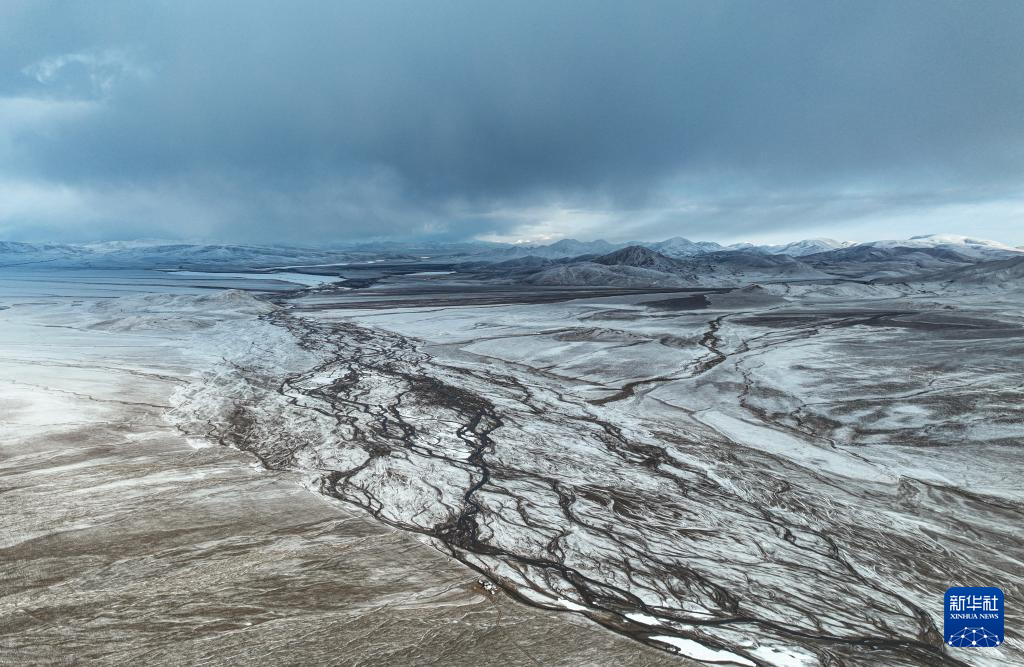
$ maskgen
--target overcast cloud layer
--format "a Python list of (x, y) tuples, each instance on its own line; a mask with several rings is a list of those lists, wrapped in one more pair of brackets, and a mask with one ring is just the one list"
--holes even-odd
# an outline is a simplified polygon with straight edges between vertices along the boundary
[(1023, 244), (1024, 229), (1024, 2), (681, 2), (217, 2), (6, 2), (0, 4), (0, 239), (96, 240), (137, 237), (323, 243), (366, 237), (532, 239), (551, 237), (650, 239), (681, 235), (699, 239), (772, 241), (826, 235), (841, 238), (895, 238), (927, 232), (957, 232)]

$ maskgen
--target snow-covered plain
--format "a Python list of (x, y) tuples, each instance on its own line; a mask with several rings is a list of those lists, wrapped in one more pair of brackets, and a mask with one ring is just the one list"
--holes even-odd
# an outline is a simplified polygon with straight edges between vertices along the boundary
[(265, 318), (278, 308), (239, 291), (212, 290), (184, 277), (148, 282), (136, 273), (93, 271), (19, 281), (8, 273), (0, 283), (0, 665), (443, 664), (454, 657), (480, 665), (539, 664), (670, 664), (671, 656), (597, 627), (578, 616), (542, 611), (491, 593), (477, 583), (479, 575), (407, 534), (372, 520), (366, 513), (307, 491), (305, 471), (264, 469), (249, 455), (174, 426), (175, 394), (233, 369), (226, 360), (265, 355), (281, 373), (315, 363), (317, 356), (297, 346), (290, 332)]
[(387, 524), (427, 537), (441, 550), (487, 574), (509, 593), (535, 606), (580, 613), (616, 631), (699, 660), (743, 664), (1003, 664), (1024, 659), (1012, 622), (1000, 651), (966, 655), (942, 645), (942, 594), (947, 587), (977, 580), (1001, 586), (1008, 597), (1024, 593), (1019, 443), (1024, 436), (1019, 404), (1024, 395), (1024, 322), (1013, 293), (968, 295), (893, 286), (874, 299), (855, 284), (847, 297), (834, 284), (709, 294), (706, 308), (666, 308), (666, 296), (634, 294), (549, 303), (458, 306), (428, 290), (366, 307), (358, 296), (322, 294), (296, 297), (269, 319), (292, 333), (316, 362), (288, 370), (255, 353), (232, 359), (232, 369), (181, 389), (177, 398), (183, 427), (253, 452), (267, 468), (306, 470), (309, 488), (358, 507)]
[[(368, 290), (275, 293), (270, 300), (183, 283), (154, 295), (152, 285), (120, 289), (137, 294), (104, 300), (73, 285), (13, 289), (1, 312), (8, 430), (0, 470), (15, 470), (13, 498), (19, 501), (6, 563), (31, 560), (36, 539), (57, 540), (54, 560), (31, 565), (34, 584), (0, 611), (26, 625), (0, 637), (19, 657), (57, 636), (19, 615), (21, 607), (49, 619), (63, 588), (36, 609), (31, 604), (53, 571), (82, 561), (81, 549), (53, 537), (66, 524), (100, 538), (155, 496), (176, 508), (146, 530), (180, 530), (194, 503), (228, 496), (231, 512), (280, 512), (268, 537), (224, 537), (214, 506), (189, 526), (190, 558), (159, 566), (220, 574), (220, 554), (206, 546), (211, 532), (268, 568), (253, 551), (276, 548), (281, 533), (342, 540), (329, 567), (296, 545), (271, 569), (279, 587), (307, 592), (324, 585), (324, 567), (346, 581), (343, 589), (273, 607), (241, 592), (247, 577), (235, 569), (231, 610), (200, 606), (186, 618), (214, 637), (204, 658), (216, 662), (271, 632), (283, 651), (288, 634), (323, 631), (293, 614), (327, 614), (350, 632), (346, 652), (371, 651), (364, 659), (396, 659), (418, 633), (428, 638), (418, 659), (453, 639), (421, 629), (428, 623), (458, 628), (473, 638), (445, 658), (457, 664), (656, 664), (1003, 664), (1024, 662), (1017, 611), (1008, 610), (1006, 642), (997, 649), (974, 652), (947, 647), (942, 638), (942, 594), (949, 585), (997, 585), (1010, 600), (1024, 595), (1020, 442), (1024, 439), (1024, 322), (1019, 291), (938, 282), (910, 284), (815, 283), (770, 285), (700, 294), (473, 286), (438, 274), (428, 281), (409, 276)], [(393, 605), (403, 600), (411, 628), (391, 655), (366, 627)], [(482, 629), (495, 617), (474, 615), (485, 602), (518, 619), (505, 635), (522, 651), (494, 652)], [(352, 555), (347, 526), (408, 542), (406, 567), (391, 563), (392, 542)], [(139, 434), (172, 445), (168, 451), (131, 450), (142, 472), (121, 476), (116, 466)], [(52, 508), (51, 477), (89, 501), (83, 514)], [(68, 584), (89, 590), (113, 565), (104, 557), (87, 559)], [(314, 506), (336, 518), (329, 528), (294, 523)], [(229, 641), (217, 629), (239, 617), (259, 627)], [(502, 587), (498, 596), (476, 585), (458, 560)], [(97, 447), (72, 460), (60, 455), (84, 436)], [(90, 645), (89, 612), (83, 612), (78, 646)], [(344, 596), (368, 586), (366, 603), (349, 607)], [(328, 649), (309, 638), (303, 649), (315, 660)], [(383, 589), (371, 583), (378, 568), (395, 575)], [(241, 456), (211, 443), (229, 445), (254, 457), (263, 476)], [(113, 593), (84, 607), (94, 611), (120, 599)], [(49, 363), (54, 367), (29, 384), (19, 379)], [(438, 550), (419, 554), (410, 535)], [(408, 576), (412, 592), (391, 585)], [(113, 568), (131, 574), (135, 561)]]

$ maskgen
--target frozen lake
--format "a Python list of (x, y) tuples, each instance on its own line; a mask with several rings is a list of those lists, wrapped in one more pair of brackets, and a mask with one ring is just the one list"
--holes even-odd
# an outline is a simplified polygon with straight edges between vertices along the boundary
[(5, 303), (52, 298), (108, 298), (143, 293), (199, 294), (213, 290), (232, 289), (265, 292), (284, 292), (297, 290), (330, 282), (331, 278), (290, 272), (269, 274), (255, 273), (229, 273), (124, 269), (34, 268), (6, 267), (0, 269), (0, 303)]

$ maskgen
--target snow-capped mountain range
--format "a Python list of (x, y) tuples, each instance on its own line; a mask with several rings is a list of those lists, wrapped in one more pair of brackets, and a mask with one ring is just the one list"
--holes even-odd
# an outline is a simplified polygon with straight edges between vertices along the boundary
[(903, 240), (884, 240), (864, 242), (842, 241), (829, 238), (806, 239), (778, 245), (761, 245), (749, 243), (725, 245), (709, 241), (693, 241), (679, 236), (658, 242), (637, 241), (614, 243), (602, 240), (583, 242), (572, 239), (564, 239), (548, 245), (515, 245), (495, 249), (493, 253), (509, 257), (535, 256), (549, 258), (570, 257), (591, 254), (603, 254), (631, 246), (643, 246), (670, 257), (684, 257), (724, 251), (746, 251), (799, 257), (858, 246), (888, 248), (939, 248), (956, 252), (968, 257), (983, 258), (993, 258), (1011, 253), (1024, 252), (1024, 248), (1017, 248), (996, 241), (977, 239), (966, 236), (949, 234), (935, 234), (913, 237)]
[[(712, 248), (679, 238), (660, 243), (627, 245), (607, 253), (560, 258), (554, 245), (541, 247), (539, 252), (509, 260), (478, 265), (479, 275), (497, 280), (508, 280), (540, 285), (642, 287), (740, 286), (745, 284), (811, 281), (845, 281), (870, 282), (919, 281), (964, 280), (970, 275), (977, 275), (979, 283), (988, 275), (1009, 276), (999, 281), (1000, 285), (1015, 284), (1015, 273), (1024, 262), (1024, 250), (996, 242), (949, 235), (933, 235), (904, 240), (847, 243), (824, 239), (814, 239), (776, 246), (758, 246), (747, 244)], [(575, 245), (573, 249), (607, 248), (608, 244)]]
[[(710, 241), (693, 241), (679, 236), (656, 242), (613, 243), (604, 240), (584, 241), (565, 239), (546, 245), (518, 245), (477, 242), (455, 243), (361, 243), (325, 249), (269, 245), (194, 244), (157, 241), (126, 241), (79, 244), (0, 242), (0, 267), (44, 265), (54, 267), (210, 268), (215, 270), (256, 269), (320, 265), (349, 265), (382, 258), (393, 261), (419, 261), (427, 259), (457, 263), (477, 262), (497, 264), (516, 260), (523, 269), (522, 261), (529, 257), (532, 268), (541, 268), (544, 260), (555, 261), (613, 256), (601, 265), (633, 265), (614, 254), (627, 249), (645, 248), (664, 260), (647, 256), (643, 260), (659, 266), (635, 266), (644, 269), (665, 269), (667, 259), (687, 262), (687, 271), (701, 275), (708, 265), (767, 269), (764, 257), (791, 257), (800, 263), (774, 263), (788, 272), (817, 275), (823, 267), (837, 263), (867, 262), (892, 264), (884, 270), (901, 274), (901, 264), (916, 263), (916, 269), (941, 268), (928, 264), (1007, 259), (1024, 254), (1024, 249), (997, 242), (950, 234), (937, 234), (901, 240), (885, 240), (857, 243), (823, 238), (802, 240), (780, 245), (735, 244), (726, 246)], [(638, 254), (633, 249), (624, 258)]]

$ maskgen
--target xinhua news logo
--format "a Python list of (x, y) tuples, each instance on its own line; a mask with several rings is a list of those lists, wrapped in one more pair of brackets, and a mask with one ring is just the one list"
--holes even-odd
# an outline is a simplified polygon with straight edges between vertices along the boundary
[(1000, 646), (1004, 638), (1004, 597), (1002, 591), (995, 587), (951, 587), (945, 593), (944, 637), (947, 645), (959, 648), (988, 648)]

